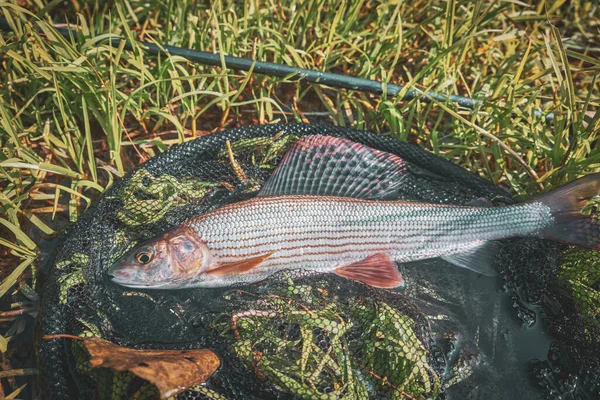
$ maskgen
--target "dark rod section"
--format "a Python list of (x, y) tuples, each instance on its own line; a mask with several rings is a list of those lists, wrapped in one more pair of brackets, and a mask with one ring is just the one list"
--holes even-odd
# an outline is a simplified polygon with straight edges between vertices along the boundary
[[(404, 86), (339, 74), (299, 68), (286, 65), (252, 60), (230, 56), (223, 56), (224, 63), (227, 68), (238, 70), (248, 71), (252, 68), (255, 73), (326, 85), (332, 87), (363, 91), (382, 95), (385, 91), (389, 97), (397, 96), (403, 90)], [(152, 43), (141, 41), (139, 44), (147, 48), (150, 53), (156, 54), (166, 51), (170, 54), (184, 57), (188, 60), (210, 65), (221, 66), (222, 62), (219, 54), (168, 46), (162, 46), (164, 51), (160, 47)], [(421, 94), (423, 100), (433, 99), (440, 102), (454, 102), (466, 108), (475, 108), (479, 103), (476, 99), (453, 95), (448, 96), (430, 91), (420, 92), (414, 89), (408, 89), (401, 100), (411, 100)], [(131, 44), (127, 43), (125, 47), (131, 49)]]
[[(223, 56), (224, 65), (234, 70), (251, 71), (256, 73), (325, 85), (338, 88), (363, 91), (381, 95), (385, 93), (390, 97), (398, 96), (405, 86), (338, 74), (299, 68), (286, 65), (252, 60), (230, 56)], [(138, 42), (148, 53), (156, 55), (167, 52), (172, 55), (182, 56), (193, 62), (209, 65), (219, 66), (223, 65), (220, 54), (211, 53), (202, 51), (169, 46), (159, 46), (155, 44), (143, 41)], [(482, 104), (479, 100), (455, 95), (446, 95), (434, 92), (410, 88), (406, 90), (401, 100), (410, 100), (420, 96), (421, 100), (426, 101), (434, 100), (440, 102), (451, 102), (465, 108), (473, 109)], [(0, 30), (11, 31), (10, 27), (6, 19), (0, 17)], [(70, 37), (69, 29), (55, 28), (63, 37)], [(550, 113), (544, 116), (547, 121), (554, 119), (554, 113)], [(539, 110), (534, 110), (534, 116), (539, 117), (545, 114)], [(119, 46), (121, 39), (111, 39), (115, 47)], [(129, 50), (133, 49), (132, 43), (126, 41), (125, 48)]]

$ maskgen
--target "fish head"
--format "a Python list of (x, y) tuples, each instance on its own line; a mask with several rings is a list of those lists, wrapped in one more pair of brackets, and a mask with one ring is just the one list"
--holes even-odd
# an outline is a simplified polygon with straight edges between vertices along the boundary
[(147, 241), (129, 251), (110, 268), (108, 272), (112, 277), (113, 282), (130, 288), (158, 288), (179, 287), (178, 283), (192, 278), (204, 270), (209, 266), (211, 258), (209, 248), (199, 237), (195, 231), (188, 227), (182, 226)]

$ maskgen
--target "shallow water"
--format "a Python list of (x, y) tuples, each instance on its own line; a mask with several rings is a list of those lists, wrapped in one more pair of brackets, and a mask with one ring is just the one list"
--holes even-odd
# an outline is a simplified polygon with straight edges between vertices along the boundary
[(415, 263), (404, 266), (404, 272), (408, 280), (407, 293), (415, 296), (418, 305), (430, 318), (432, 333), (438, 336), (453, 335), (459, 337), (454, 342), (456, 348), (451, 354), (449, 362), (456, 363), (461, 353), (471, 355), (465, 364), (472, 367), (472, 375), (447, 390), (448, 399), (541, 399), (546, 398), (544, 393), (533, 385), (529, 379), (528, 364), (533, 360), (546, 360), (552, 339), (546, 331), (543, 318), (532, 305), (523, 305), (523, 309), (536, 320), (529, 326), (517, 317), (519, 310), (513, 306), (518, 294), (505, 290), (501, 278), (483, 276), (469, 270), (458, 268), (441, 260)]

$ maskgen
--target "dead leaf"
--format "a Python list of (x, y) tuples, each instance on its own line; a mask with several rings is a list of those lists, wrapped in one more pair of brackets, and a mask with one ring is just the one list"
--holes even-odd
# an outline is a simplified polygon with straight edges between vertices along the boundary
[(69, 335), (46, 335), (45, 339), (62, 338), (69, 338), (83, 341), (86, 348), (91, 355), (90, 362), (91, 366), (95, 368), (100, 367), (109, 368), (119, 371), (128, 371), (156, 385), (163, 399), (173, 396), (199, 384), (204, 383), (220, 366), (220, 359), (213, 351), (206, 349), (178, 350), (138, 350), (119, 346), (99, 338), (85, 338)]

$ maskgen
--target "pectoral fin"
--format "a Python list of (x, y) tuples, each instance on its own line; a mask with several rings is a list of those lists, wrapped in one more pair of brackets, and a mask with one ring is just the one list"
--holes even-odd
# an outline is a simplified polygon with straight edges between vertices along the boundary
[(258, 266), (269, 257), (273, 254), (272, 252), (264, 255), (259, 256), (238, 261), (225, 263), (220, 263), (213, 267), (204, 273), (216, 276), (221, 276), (233, 274), (241, 274), (250, 270)]
[(371, 286), (379, 288), (394, 288), (404, 284), (404, 280), (399, 272), (395, 263), (387, 253), (376, 253), (364, 259), (354, 263), (336, 268), (334, 271), (337, 275), (364, 283)]
[(467, 251), (461, 253), (457, 253), (441, 257), (443, 259), (457, 266), (469, 269), (487, 276), (496, 276), (497, 274), (496, 270), (494, 267), (494, 259), (499, 249), (497, 242), (491, 241), (489, 242), (482, 242)]

